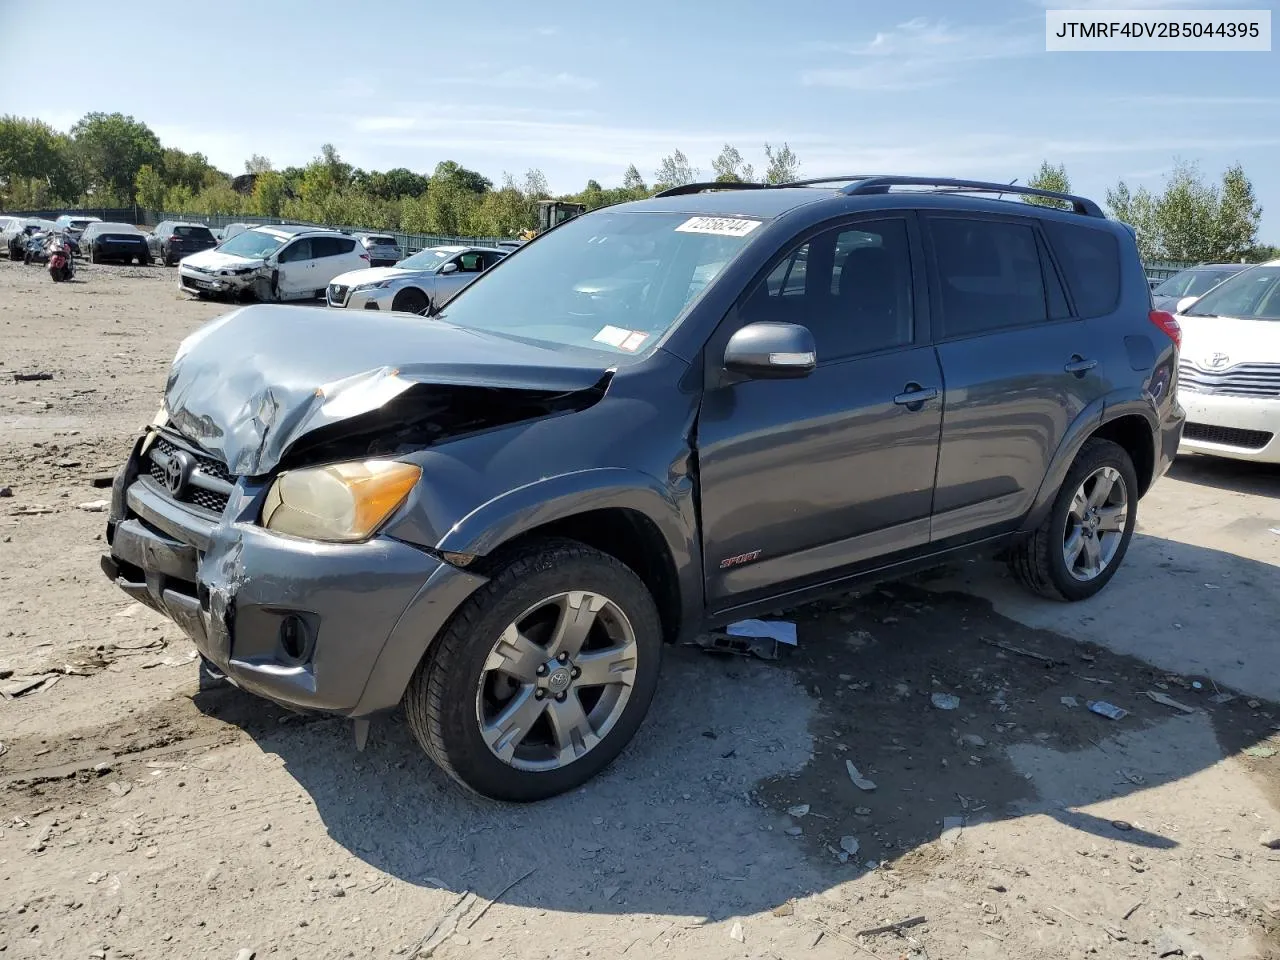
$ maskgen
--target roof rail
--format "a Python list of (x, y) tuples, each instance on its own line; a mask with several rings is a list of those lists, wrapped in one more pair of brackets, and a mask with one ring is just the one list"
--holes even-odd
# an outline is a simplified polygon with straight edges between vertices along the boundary
[(715, 190), (739, 190), (762, 189), (770, 188), (777, 185), (748, 182), (738, 182), (730, 181), (724, 182), (714, 181), (712, 182), (700, 182), (678, 185), (662, 191), (653, 196), (658, 197), (672, 197), (693, 194)]
[(878, 176), (869, 174), (855, 174), (840, 176), (826, 176), (785, 182), (777, 185), (781, 187), (796, 187), (821, 185), (829, 183), (846, 183), (852, 181), (859, 181)]
[(928, 186), (941, 188), (951, 192), (999, 193), (1009, 193), (1060, 200), (1070, 203), (1075, 213), (1092, 217), (1105, 218), (1105, 214), (1094, 201), (1076, 195), (1024, 186), (982, 181), (910, 176), (876, 176), (860, 178), (841, 190), (845, 194), (851, 196), (886, 193), (894, 186)]

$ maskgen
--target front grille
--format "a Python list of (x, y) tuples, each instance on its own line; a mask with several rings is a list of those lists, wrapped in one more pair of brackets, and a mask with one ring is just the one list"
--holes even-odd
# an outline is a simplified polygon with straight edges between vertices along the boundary
[(331, 284), (328, 289), (328, 299), (331, 304), (344, 305), (349, 288), (345, 285)]
[(148, 472), (152, 480), (167, 496), (172, 496), (167, 487), (166, 468), (170, 458), (181, 450), (193, 458), (194, 467), (186, 484), (176, 499), (180, 502), (192, 505), (212, 513), (220, 514), (226, 508), (235, 479), (220, 460), (188, 446), (181, 446), (162, 435), (157, 437), (149, 452)]
[(181, 279), (182, 286), (197, 290), (201, 289), (200, 285), (193, 279), (184, 275)]
[(1280, 364), (1264, 363), (1240, 364), (1221, 370), (1205, 370), (1188, 361), (1184, 360), (1179, 362), (1179, 380), (1180, 388), (1187, 391), (1212, 395), (1260, 398), (1280, 398)]
[(1234, 447), (1250, 450), (1258, 450), (1266, 447), (1273, 437), (1271, 432), (1251, 430), (1188, 422), (1184, 428), (1183, 435), (1185, 439)]

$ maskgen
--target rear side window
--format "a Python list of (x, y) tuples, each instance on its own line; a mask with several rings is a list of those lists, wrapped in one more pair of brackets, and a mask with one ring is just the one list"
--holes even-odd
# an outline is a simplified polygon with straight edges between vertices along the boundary
[(312, 256), (317, 259), (327, 257), (337, 256), (349, 253), (355, 248), (356, 241), (350, 238), (345, 238), (320, 236), (311, 238)]
[(1029, 225), (1011, 222), (946, 218), (930, 218), (930, 230), (934, 246), (941, 304), (943, 335), (947, 337), (964, 336), (1044, 322), (1048, 319), (1044, 277), (1034, 229)]
[(1119, 247), (1116, 237), (1109, 231), (1057, 221), (1045, 220), (1043, 225), (1056, 257), (1061, 265), (1076, 308), (1076, 314), (1083, 318), (1103, 316), (1113, 312), (1118, 305), (1120, 297), (1120, 274)]

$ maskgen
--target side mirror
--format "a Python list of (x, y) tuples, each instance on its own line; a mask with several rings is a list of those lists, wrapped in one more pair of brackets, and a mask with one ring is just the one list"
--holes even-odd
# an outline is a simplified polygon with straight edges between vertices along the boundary
[(1197, 296), (1187, 296), (1182, 298), (1178, 301), (1174, 312), (1180, 314), (1196, 302), (1200, 298)]
[(458, 271), (458, 265), (454, 262), (444, 264), (439, 272), (442, 274), (451, 274)]
[(808, 376), (816, 368), (816, 346), (811, 332), (805, 326), (775, 322), (756, 322), (739, 329), (730, 339), (725, 350), (724, 367), (727, 371), (751, 379), (796, 379)]

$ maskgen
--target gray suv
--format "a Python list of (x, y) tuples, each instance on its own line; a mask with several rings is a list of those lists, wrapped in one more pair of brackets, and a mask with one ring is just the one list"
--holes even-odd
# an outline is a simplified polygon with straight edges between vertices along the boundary
[[(403, 704), (408, 724), (426, 751), (459, 783), (487, 797), (529, 802), (579, 786), (610, 763), (637, 730), (654, 694), (664, 643), (973, 551), (1002, 551), (1029, 588), (1060, 601), (1092, 596), (1117, 573), (1134, 530), (1138, 502), (1174, 457), (1184, 417), (1175, 395), (1179, 331), (1173, 316), (1154, 310), (1132, 233), (1083, 198), (991, 183), (887, 176), (808, 181), (776, 187), (698, 183), (568, 220), (512, 253), (432, 317), (250, 305), (210, 323), (180, 345), (157, 419), (139, 438), (114, 484), (103, 569), (127, 594), (170, 617), (195, 640), (208, 669), (279, 703), (352, 717), (362, 746), (370, 717)], [(1009, 201), (998, 194), (1050, 196), (1067, 210)]]

